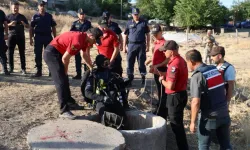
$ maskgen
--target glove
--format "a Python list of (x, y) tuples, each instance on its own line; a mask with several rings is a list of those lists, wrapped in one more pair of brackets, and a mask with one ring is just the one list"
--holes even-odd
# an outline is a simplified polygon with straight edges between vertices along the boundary
[(112, 104), (112, 99), (106, 96), (104, 96), (104, 98), (103, 103), (106, 104)]

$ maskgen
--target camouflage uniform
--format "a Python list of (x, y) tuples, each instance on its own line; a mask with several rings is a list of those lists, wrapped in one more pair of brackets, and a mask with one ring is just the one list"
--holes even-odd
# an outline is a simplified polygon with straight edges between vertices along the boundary
[(211, 51), (215, 42), (215, 39), (212, 35), (208, 36), (208, 35), (203, 38), (203, 42), (205, 45), (204, 53), (205, 59), (204, 60), (207, 65), (207, 59), (208, 59), (210, 64), (211, 64), (211, 60), (212, 62), (211, 58), (212, 57), (208, 55)]

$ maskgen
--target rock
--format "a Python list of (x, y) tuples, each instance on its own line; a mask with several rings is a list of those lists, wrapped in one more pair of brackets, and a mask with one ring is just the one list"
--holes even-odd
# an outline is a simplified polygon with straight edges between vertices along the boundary
[(245, 100), (245, 104), (249, 107), (250, 107), (250, 99), (246, 101)]
[(28, 133), (27, 140), (28, 144), (32, 150), (90, 150), (123, 150), (125, 146), (125, 140), (120, 132), (112, 128), (106, 127), (101, 124), (94, 122), (86, 120), (58, 120), (56, 121), (50, 122), (32, 129)]
[(235, 100), (242, 102), (246, 101), (247, 100), (249, 99), (247, 97), (243, 95), (241, 91), (236, 91)]

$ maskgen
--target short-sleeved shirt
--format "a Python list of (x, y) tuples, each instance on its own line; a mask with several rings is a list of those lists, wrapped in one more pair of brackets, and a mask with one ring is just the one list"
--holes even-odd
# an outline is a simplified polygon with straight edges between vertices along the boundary
[(66, 32), (58, 36), (51, 41), (50, 45), (54, 47), (63, 55), (66, 51), (71, 55), (76, 55), (80, 50), (85, 51), (90, 46), (88, 42), (86, 42), (86, 40), (87, 34), (82, 32), (78, 32), (70, 31), (71, 32)]
[(114, 22), (111, 21), (110, 23), (109, 21), (108, 28), (113, 31), (118, 35), (120, 35), (122, 32), (118, 24)]
[(101, 45), (97, 45), (98, 50), (99, 54), (101, 54), (108, 58), (109, 59), (111, 59), (112, 55), (114, 51), (114, 48), (119, 46), (119, 41), (117, 35), (111, 30), (106, 30), (104, 33), (104, 35), (101, 39)]
[(159, 51), (159, 48), (164, 45), (164, 44), (166, 40), (163, 38), (154, 42), (154, 52), (153, 57), (152, 64), (155, 65), (159, 64), (166, 60), (166, 57), (163, 51)]
[(185, 61), (180, 55), (176, 55), (174, 58), (169, 61), (168, 66), (166, 77), (166, 81), (175, 82), (175, 86), (174, 90), (171, 90), (166, 88), (165, 91), (168, 94), (172, 94), (178, 92), (185, 91), (187, 87), (188, 77), (188, 72), (187, 65)]
[(3, 34), (4, 29), (3, 25), (6, 20), (7, 22), (7, 19), (5, 14), (1, 9), (0, 11), (0, 34)]
[(70, 31), (76, 31), (85, 32), (89, 29), (92, 27), (90, 26), (92, 26), (90, 21), (86, 20), (85, 19), (83, 23), (80, 22), (80, 20), (76, 20), (78, 21), (74, 21), (71, 27)]
[(14, 35), (19, 35), (24, 36), (24, 27), (22, 23), (20, 22), (22, 21), (26, 24), (28, 24), (28, 21), (24, 15), (20, 14), (14, 15), (16, 14), (9, 14), (7, 17), (8, 24), (9, 23), (13, 21), (16, 21), (16, 25), (14, 26), (9, 26), (9, 34)]
[(150, 32), (149, 28), (147, 24), (148, 23), (143, 20), (141, 18), (137, 24), (134, 20), (132, 20), (128, 21), (128, 22), (125, 29), (124, 34), (129, 36), (128, 37), (129, 42), (145, 42), (146, 40), (146, 36), (144, 35)]
[[(228, 67), (224, 73), (224, 81), (235, 81), (236, 75), (235, 68), (231, 65), (229, 66)], [(217, 66), (217, 69), (220, 70), (220, 67), (222, 66)]]
[(36, 35), (51, 36), (52, 29), (51, 28), (56, 26), (57, 25), (52, 15), (46, 12), (45, 11), (45, 15), (44, 16), (39, 13), (35, 14), (32, 18), (31, 23), (31, 27), (34, 28), (35, 33)]

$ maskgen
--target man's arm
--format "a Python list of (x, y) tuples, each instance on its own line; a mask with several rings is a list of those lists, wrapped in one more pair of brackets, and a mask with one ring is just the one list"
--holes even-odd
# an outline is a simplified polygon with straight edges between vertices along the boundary
[(115, 47), (115, 49), (110, 60), (110, 62), (113, 62), (119, 53), (120, 51), (118, 47)]
[(34, 28), (30, 26), (29, 32), (30, 40), (30, 45), (33, 46), (33, 42), (34, 32)]
[(7, 21), (4, 21), (4, 28), (5, 34), (4, 39), (7, 40), (8, 38), (8, 25)]
[(233, 93), (235, 81), (227, 81), (228, 85), (227, 90), (226, 89), (227, 93), (226, 94), (228, 103), (230, 103), (231, 99), (233, 95)]
[(68, 67), (70, 60), (70, 59), (72, 55), (69, 54), (67, 50), (62, 57), (62, 61), (64, 65), (65, 74), (67, 75), (68, 73)]
[(170, 59), (165, 59), (163, 62), (154, 66), (155, 67), (157, 68), (158, 67), (166, 66), (168, 64), (169, 60)]
[(147, 32), (146, 37), (147, 42), (146, 45), (147, 43), (146, 48), (146, 52), (149, 52), (150, 44), (150, 34), (148, 33)]
[(191, 121), (190, 126), (190, 130), (193, 134), (195, 131), (195, 127), (197, 118), (200, 108), (200, 98), (192, 98), (191, 105)]
[(121, 52), (123, 49), (123, 39), (122, 34), (119, 34), (118, 36), (120, 45), (119, 48)]
[(85, 52), (83, 51), (80, 52), (82, 59), (86, 65), (87, 65), (90, 70), (92, 70), (93, 67), (89, 52), (90, 50), (90, 48), (88, 48), (88, 50), (87, 48)]
[(162, 83), (164, 87), (170, 90), (174, 90), (175, 86), (175, 83), (177, 82), (173, 81), (175, 82), (162, 80)]
[(126, 54), (127, 52), (127, 47), (128, 35), (126, 34), (124, 34), (123, 39), (124, 37), (123, 42), (123, 49)]
[(56, 26), (52, 27), (53, 36), (55, 39), (56, 35), (56, 27), (54, 27)]

